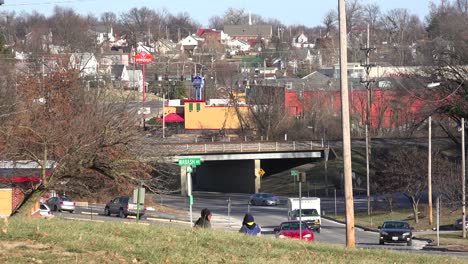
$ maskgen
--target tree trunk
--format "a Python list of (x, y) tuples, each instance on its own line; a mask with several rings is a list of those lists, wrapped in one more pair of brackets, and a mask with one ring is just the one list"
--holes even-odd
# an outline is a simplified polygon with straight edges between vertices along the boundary
[(16, 212), (12, 213), (14, 217), (31, 217), (31, 213), (32, 208), (36, 205), (36, 203), (40, 201), (40, 197), (47, 191), (44, 188), (40, 187), (35, 189), (27, 196), (25, 198), (19, 207)]
[(386, 200), (387, 200), (389, 207), (391, 213), (393, 213), (393, 198), (390, 194), (390, 196), (387, 196)]
[(418, 212), (418, 206), (419, 200), (417, 200), (413, 197), (411, 197), (412, 207), (413, 207), (413, 211), (415, 222), (415, 223), (419, 223)]

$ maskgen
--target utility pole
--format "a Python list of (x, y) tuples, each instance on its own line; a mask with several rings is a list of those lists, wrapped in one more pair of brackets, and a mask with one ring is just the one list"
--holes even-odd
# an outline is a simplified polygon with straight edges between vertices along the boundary
[(466, 192), (466, 188), (465, 183), (466, 181), (465, 176), (466, 178), (465, 169), (465, 122), (464, 118), (461, 119), (462, 145), (462, 231), (463, 229), (462, 236), (464, 238), (466, 238)]
[(361, 79), (361, 83), (364, 83), (366, 87), (367, 93), (366, 119), (365, 131), (366, 141), (366, 171), (367, 193), (367, 207), (368, 215), (371, 216), (370, 193), (370, 165), (369, 167), (371, 150), (370, 146), (371, 140), (369, 130), (370, 126), (370, 122), (371, 96), (372, 91), (371, 84), (376, 81), (370, 78), (370, 69), (376, 65), (374, 64), (370, 64), (370, 52), (376, 49), (374, 47), (370, 47), (370, 35), (369, 24), (367, 24), (367, 44), (365, 48), (360, 48), (365, 52), (366, 60), (365, 64), (361, 64), (361, 66), (365, 67), (366, 75), (365, 81)]
[(349, 248), (355, 248), (355, 237), (354, 214), (353, 194), (352, 183), (351, 143), (350, 134), (349, 99), (347, 77), (348, 79), (347, 70), (347, 44), (345, 0), (339, 0), (339, 23), (340, 57), (340, 75), (342, 118), (343, 144), (343, 158), (344, 164), (343, 168), (344, 178), (345, 203), (346, 213), (346, 246)]
[(162, 106), (163, 111), (162, 122), (163, 120), (162, 125), (162, 138), (165, 138), (165, 100), (166, 102), (165, 98), (165, 94), (163, 91), (163, 108)]
[(432, 120), (431, 116), (429, 116), (428, 123), (428, 128), (429, 132), (428, 139), (428, 207), (429, 221), (429, 225), (432, 225), (433, 221), (432, 210), (432, 159), (432, 148), (431, 137), (432, 131), (431, 126)]

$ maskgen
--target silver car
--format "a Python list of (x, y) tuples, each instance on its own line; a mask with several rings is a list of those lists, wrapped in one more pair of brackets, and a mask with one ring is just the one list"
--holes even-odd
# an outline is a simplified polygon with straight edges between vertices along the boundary
[(253, 195), (252, 195), (250, 199), (250, 204), (253, 205), (278, 205), (280, 201), (278, 197), (270, 193), (257, 193)]
[(55, 197), (51, 197), (51, 198), (47, 200), (46, 204), (51, 210), (55, 211), (59, 211), (59, 212), (63, 211), (67, 211), (71, 213), (73, 213), (75, 210), (75, 203), (68, 198), (66, 197), (62, 197), (59, 196)]

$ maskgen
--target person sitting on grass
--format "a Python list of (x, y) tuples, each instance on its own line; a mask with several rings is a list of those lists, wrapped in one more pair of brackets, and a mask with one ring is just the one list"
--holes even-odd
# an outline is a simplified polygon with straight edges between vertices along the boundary
[(254, 218), (253, 217), (250, 213), (246, 213), (243, 220), (241, 229), (238, 231), (241, 233), (243, 233), (255, 236), (260, 236), (261, 234), (261, 227), (257, 224), (254, 222)]
[(206, 208), (203, 208), (201, 212), (201, 216), (195, 223), (195, 227), (202, 228), (211, 228), (211, 219), (212, 215), (210, 211)]

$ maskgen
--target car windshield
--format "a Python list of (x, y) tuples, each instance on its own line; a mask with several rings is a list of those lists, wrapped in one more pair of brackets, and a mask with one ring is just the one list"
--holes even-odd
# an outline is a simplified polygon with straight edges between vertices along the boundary
[[(319, 216), (319, 215), (316, 209), (302, 209), (302, 213), (301, 216), (304, 217), (310, 217)], [(295, 210), (293, 214), (294, 217), (299, 217), (299, 210)]]
[(61, 197), (61, 200), (64, 201), (72, 201), (67, 197)]
[(382, 228), (391, 229), (409, 229), (409, 224), (404, 222), (384, 222)]
[(265, 198), (270, 198), (274, 196), (271, 194), (263, 194), (262, 197)]
[[(280, 229), (283, 230), (299, 230), (299, 222), (288, 222), (286, 223), (282, 223)], [(307, 229), (307, 225), (306, 224), (302, 222), (302, 228), (303, 230)]]
[(48, 209), (45, 205), (41, 204), (40, 206), (40, 210), (48, 210)]

